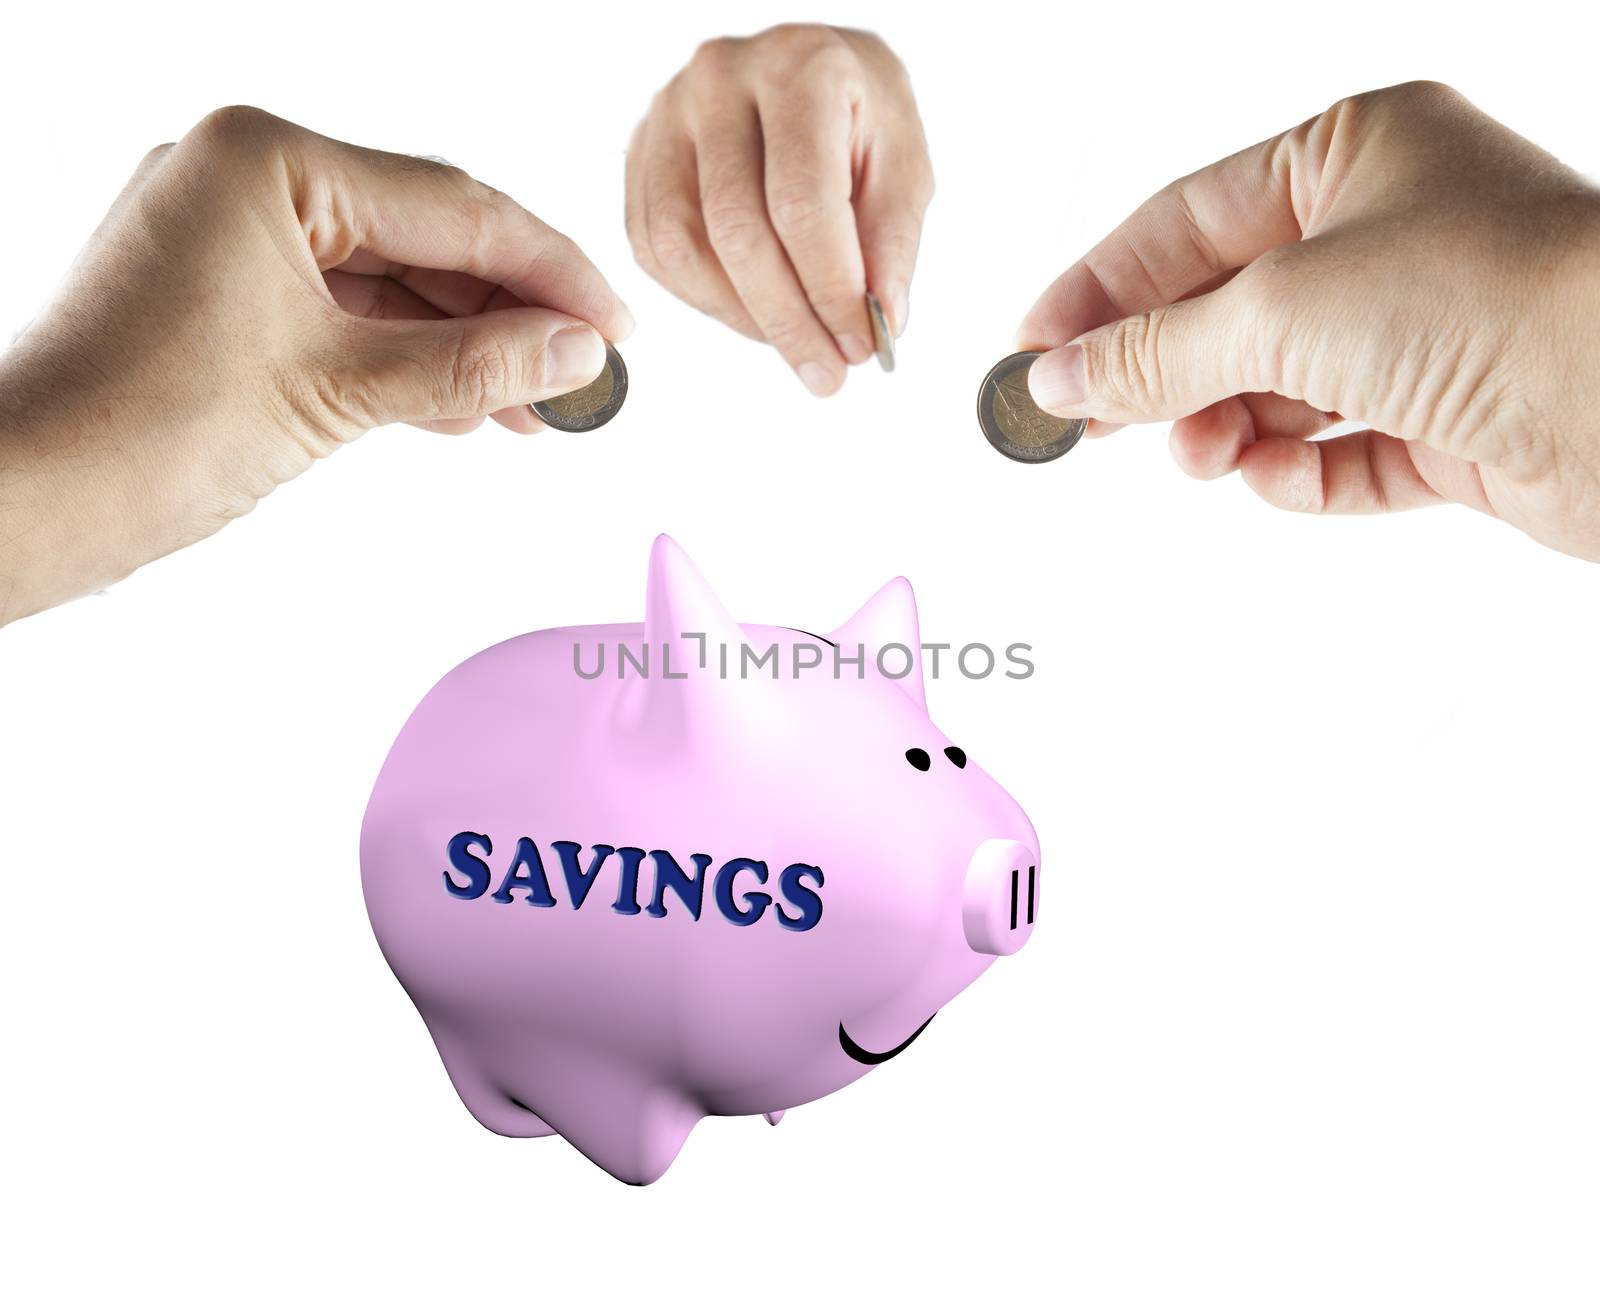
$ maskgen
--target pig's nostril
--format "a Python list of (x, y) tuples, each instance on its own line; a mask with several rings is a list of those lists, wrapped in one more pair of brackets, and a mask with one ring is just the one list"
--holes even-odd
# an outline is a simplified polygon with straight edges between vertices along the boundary
[[(1036, 883), (1036, 866), (1029, 865), (1026, 874), (1026, 915), (1025, 924), (1031, 925), (1034, 920), (1034, 914)], [(1014, 931), (1018, 926), (1018, 906), (1019, 888), (1022, 883), (1020, 870), (1012, 869), (1011, 877), (1010, 929)]]
[[(1022, 922), (1026, 925), (1034, 924), (1034, 891), (1038, 884), (1038, 866), (1028, 866), (1027, 871), (1027, 919)], [(1011, 875), (1011, 928), (1016, 928), (1016, 895), (1022, 884), (1022, 870), (1012, 870)]]
[(1036, 917), (1040, 889), (1038, 858), (1027, 846), (1014, 840), (991, 839), (980, 845), (971, 859), (963, 894), (963, 926), (968, 943), (976, 951), (991, 955), (1010, 955), (1028, 940)]

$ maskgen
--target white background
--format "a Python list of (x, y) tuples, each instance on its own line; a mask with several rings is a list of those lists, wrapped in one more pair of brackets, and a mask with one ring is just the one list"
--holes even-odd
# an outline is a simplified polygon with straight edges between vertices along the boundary
[[(593, 439), (378, 432), (272, 496), (246, 519), (110, 591), (0, 632), (0, 1010), (6, 1070), (0, 1100), (0, 1298), (15, 1307), (160, 1306), (1070, 1306), (1092, 1308), (1594, 1307), (1600, 1210), (1600, 862), (1596, 856), (1600, 568), (1556, 556), (1466, 509), (1322, 522), (1264, 508), (1237, 482), (1192, 484), (1170, 464), (1161, 430), (1133, 429), (1040, 469), (1008, 464), (984, 445), (971, 418), (976, 385), (1041, 287), (1157, 185), (1361, 90), (1422, 75), (1442, 79), (1587, 173), (1597, 173), (1591, 36), (1569, 26), (1577, 7), (1191, 5), (837, 6), (826, 17), (881, 29), (913, 70), (939, 175), (898, 374), (859, 369), (834, 400), (814, 402), (772, 356), (673, 302), (633, 266), (622, 227), (622, 148), (648, 98), (704, 37), (812, 15), (768, 4), (530, 5), (16, 6), (4, 18), (0, 121), (7, 125), (0, 324), (25, 323), (143, 153), (221, 103), (251, 102), (340, 138), (459, 161), (578, 239), (636, 310), (628, 408)], [(471, 1121), (368, 931), (355, 850), (366, 795), (394, 732), (436, 677), (481, 646), (541, 626), (639, 619), (648, 544), (663, 529), (683, 542), (738, 618), (822, 630), (897, 572), (917, 585), (928, 640), (1034, 643), (1037, 679), (933, 685), (931, 711), (1029, 810), (1041, 837), (1050, 896), (1035, 941), (964, 994), (910, 1054), (771, 1129), (757, 1119), (703, 1122), (660, 1184), (625, 1189), (557, 1140), (505, 1141)]]

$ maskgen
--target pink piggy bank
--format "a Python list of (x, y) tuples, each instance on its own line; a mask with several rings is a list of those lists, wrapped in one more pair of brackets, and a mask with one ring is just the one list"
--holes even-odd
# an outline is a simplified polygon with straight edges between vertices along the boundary
[(368, 913), (385, 957), (422, 1014), (457, 1091), (481, 1124), (509, 1137), (559, 1134), (616, 1178), (641, 1185), (660, 1177), (702, 1116), (781, 1113), (846, 1085), (909, 1047), (947, 1000), (1030, 937), (1041, 897), (1037, 837), (1018, 804), (927, 718), (914, 599), (906, 580), (894, 579), (833, 634), (734, 623), (677, 544), (661, 536), (650, 558), (645, 623), (540, 631), (508, 640), (465, 661), (432, 688), (405, 724), (379, 775), (362, 825), (361, 864)]

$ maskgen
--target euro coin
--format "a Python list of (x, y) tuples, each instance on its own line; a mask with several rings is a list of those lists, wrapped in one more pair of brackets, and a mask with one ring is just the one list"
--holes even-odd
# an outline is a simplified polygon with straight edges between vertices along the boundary
[(1037, 464), (1054, 460), (1069, 452), (1083, 435), (1088, 422), (1082, 418), (1066, 419), (1044, 412), (1034, 402), (1027, 382), (1030, 368), (1041, 352), (1029, 351), (1012, 354), (998, 362), (985, 377), (979, 392), (977, 406), (980, 428), (991, 445), (1008, 458), (1024, 463)]
[(591, 382), (575, 391), (533, 403), (532, 410), (548, 427), (565, 432), (586, 432), (600, 427), (610, 421), (622, 407), (628, 391), (628, 375), (622, 356), (608, 343), (606, 347), (606, 363), (599, 375)]

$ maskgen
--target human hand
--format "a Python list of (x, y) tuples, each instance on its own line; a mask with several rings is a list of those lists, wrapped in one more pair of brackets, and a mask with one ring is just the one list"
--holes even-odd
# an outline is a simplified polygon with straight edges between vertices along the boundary
[(891, 50), (874, 34), (816, 25), (785, 25), (748, 38), (724, 38), (703, 44), (686, 67), (657, 95), (631, 142), (627, 157), (626, 210), (629, 237), (640, 265), (675, 295), (740, 332), (772, 344), (816, 396), (830, 395), (842, 385), (846, 367), (870, 358), (873, 338), (864, 298), (869, 289), (880, 299), (895, 337), (906, 328), (909, 291), (925, 210), (934, 189), (926, 144), (908, 77)]
[[(1170, 443), (1179, 466), (1198, 478), (1215, 478), (1236, 469), (1262, 498), (1285, 509), (1336, 512), (1395, 510), (1452, 500), (1498, 516), (1555, 549), (1600, 561), (1600, 191), (1441, 85), (1416, 83), (1356, 96), (1291, 131), (1168, 185), (1052, 285), (1024, 319), (1018, 344), (1048, 351), (1031, 369), (1034, 400), (1053, 413), (1119, 423), (1173, 419)], [(1374, 426), (1368, 431), (1308, 441), (1345, 415)]]
[(528, 403), (577, 389), (601, 372), (605, 339), (616, 341), (632, 330), (629, 312), (575, 245), (507, 198), (448, 165), (341, 144), (250, 108), (212, 113), (179, 142), (148, 155), (76, 263), (59, 295), (0, 360), (0, 624), (104, 585), (154, 558), (204, 537), (337, 447), (377, 425), (403, 420), (446, 433), (467, 433), (487, 415), (520, 434), (540, 428)]

